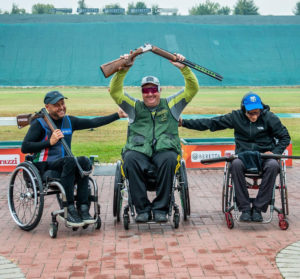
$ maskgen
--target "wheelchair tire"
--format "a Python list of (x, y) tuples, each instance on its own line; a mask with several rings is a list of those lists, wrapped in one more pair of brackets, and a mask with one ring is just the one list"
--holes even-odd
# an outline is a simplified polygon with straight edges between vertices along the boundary
[(173, 217), (174, 227), (176, 230), (179, 226), (180, 218), (180, 214), (175, 212)]
[(117, 222), (121, 221), (120, 220), (120, 215), (122, 204), (121, 187), (123, 180), (122, 181), (121, 168), (121, 162), (120, 159), (117, 163), (115, 175), (114, 185), (114, 189), (113, 208), (113, 216), (116, 217), (117, 217)]
[(13, 172), (10, 180), (8, 192), (8, 201), (9, 209), (13, 219), (20, 228), (26, 231), (29, 231), (35, 228), (38, 224), (41, 218), (43, 211), (44, 204), (44, 200), (43, 185), (41, 180), (40, 175), (36, 167), (30, 162), (25, 161), (17, 166)]
[(186, 170), (185, 163), (182, 159), (181, 164), (179, 171), (179, 182), (181, 186), (180, 189), (180, 197), (182, 208), (184, 219), (186, 222), (188, 216), (190, 215), (190, 202), (188, 186), (187, 175)]
[(101, 223), (101, 219), (100, 216), (98, 216), (95, 224), (95, 228), (96, 230), (100, 230), (102, 222)]
[(129, 222), (130, 224), (129, 215), (128, 214), (124, 214), (123, 217), (123, 221), (124, 229), (127, 230), (129, 229)]
[(58, 223), (54, 224), (56, 223), (51, 223), (50, 225), (49, 234), (51, 238), (55, 238), (57, 237), (58, 227)]

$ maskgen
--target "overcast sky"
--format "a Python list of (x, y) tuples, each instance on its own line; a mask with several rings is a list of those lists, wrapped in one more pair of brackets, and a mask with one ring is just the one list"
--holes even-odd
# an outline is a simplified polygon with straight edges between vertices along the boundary
[[(144, 2), (149, 8), (156, 3), (160, 8), (177, 8), (180, 15), (187, 15), (189, 9), (201, 3), (205, 3), (205, 0), (135, 0), (137, 1), (130, 0), (86, 0), (85, 2), (88, 8), (98, 8), (102, 9), (105, 5), (109, 4), (116, 3), (120, 4), (123, 8), (127, 9), (128, 3), (135, 3), (139, 1)], [(254, 0), (255, 5), (259, 8), (258, 12), (262, 15), (293, 15), (293, 11), (296, 5), (300, 0)], [(57, 8), (72, 8), (74, 13), (78, 7), (77, 0), (0, 0), (0, 9), (3, 11), (10, 11), (13, 3), (17, 4), (19, 8), (24, 8), (27, 12), (31, 12), (31, 8), (34, 4), (38, 3), (49, 4), (53, 4)], [(216, 2), (223, 6), (229, 6), (232, 10), (238, 0), (211, 0), (212, 2)]]

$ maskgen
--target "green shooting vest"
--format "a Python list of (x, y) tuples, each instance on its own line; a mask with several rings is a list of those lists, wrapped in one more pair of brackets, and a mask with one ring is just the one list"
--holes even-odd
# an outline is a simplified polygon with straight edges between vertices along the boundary
[(150, 157), (156, 152), (167, 150), (172, 150), (181, 155), (181, 147), (178, 132), (178, 122), (172, 115), (167, 103), (166, 99), (161, 99), (154, 116), (153, 117), (150, 110), (146, 107), (142, 101), (137, 101), (135, 105), (135, 121), (129, 125), (128, 130), (127, 142), (123, 150), (123, 152), (130, 150), (141, 152)]

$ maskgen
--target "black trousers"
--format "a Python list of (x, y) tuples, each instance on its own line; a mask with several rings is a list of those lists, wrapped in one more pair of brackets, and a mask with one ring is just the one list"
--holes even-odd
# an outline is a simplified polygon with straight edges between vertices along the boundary
[[(262, 161), (262, 171), (263, 171), (261, 183), (258, 192), (252, 206), (265, 213), (272, 198), (273, 188), (280, 168), (278, 162), (274, 159), (267, 159)], [(240, 211), (251, 210), (250, 205), (248, 189), (246, 188), (245, 169), (243, 162), (239, 159), (235, 159), (232, 163), (231, 168), (232, 177), (235, 188), (235, 192), (237, 200), (237, 204)]]
[[(143, 213), (152, 211), (155, 215), (155, 212), (168, 213), (172, 186), (177, 162), (178, 153), (171, 151), (165, 151), (154, 154), (151, 158), (137, 151), (126, 151), (123, 157), (125, 174), (128, 180), (129, 180), (131, 197), (137, 213)], [(156, 175), (157, 186), (155, 199), (151, 203), (147, 196), (146, 181), (145, 174), (146, 170), (153, 169), (153, 167)]]
[[(89, 180), (88, 176), (81, 177), (75, 162), (74, 158), (68, 156), (51, 162), (43, 162), (35, 163), (41, 173), (42, 179), (45, 181), (46, 177), (55, 178), (59, 178), (62, 185), (66, 193), (66, 197), (68, 204), (74, 204), (74, 185), (77, 184), (77, 202), (80, 204), (88, 204), (89, 191), (88, 186)], [(79, 163), (83, 170), (87, 171), (91, 170), (91, 161), (86, 157), (82, 156), (77, 158)]]

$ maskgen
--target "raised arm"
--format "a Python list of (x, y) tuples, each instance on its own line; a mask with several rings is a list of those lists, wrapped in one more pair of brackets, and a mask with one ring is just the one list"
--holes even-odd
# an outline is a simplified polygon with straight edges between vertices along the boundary
[(184, 89), (173, 95), (167, 98), (167, 101), (170, 109), (175, 119), (179, 120), (179, 117), (182, 112), (186, 106), (192, 99), (195, 96), (199, 89), (198, 81), (196, 77), (189, 67), (185, 66), (181, 64), (181, 66), (183, 66), (180, 70), (183, 76), (185, 81), (185, 85)]

